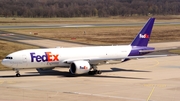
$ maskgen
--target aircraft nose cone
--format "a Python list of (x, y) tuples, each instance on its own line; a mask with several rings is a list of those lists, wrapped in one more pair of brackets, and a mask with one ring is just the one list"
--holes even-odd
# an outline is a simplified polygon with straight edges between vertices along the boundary
[(7, 67), (10, 67), (7, 65), (9, 65), (8, 61), (4, 59), (3, 59), (1, 63), (3, 65)]

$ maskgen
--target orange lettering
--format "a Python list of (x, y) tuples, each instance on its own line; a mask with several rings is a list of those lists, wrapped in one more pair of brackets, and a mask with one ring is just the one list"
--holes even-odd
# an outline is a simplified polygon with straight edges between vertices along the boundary
[(51, 54), (51, 52), (46, 52), (47, 56), (48, 60), (47, 58), (48, 61), (52, 61), (51, 57), (53, 56), (49, 54)]
[(54, 59), (53, 61), (59, 61), (58, 56), (60, 55), (56, 54), (58, 55), (53, 55)]

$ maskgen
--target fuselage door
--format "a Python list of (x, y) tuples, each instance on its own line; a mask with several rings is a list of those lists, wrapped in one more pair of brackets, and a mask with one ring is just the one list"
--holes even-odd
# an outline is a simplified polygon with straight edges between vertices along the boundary
[(27, 65), (27, 56), (26, 55), (22, 55), (22, 63), (25, 68)]
[(27, 58), (26, 55), (22, 55), (22, 62), (27, 62)]

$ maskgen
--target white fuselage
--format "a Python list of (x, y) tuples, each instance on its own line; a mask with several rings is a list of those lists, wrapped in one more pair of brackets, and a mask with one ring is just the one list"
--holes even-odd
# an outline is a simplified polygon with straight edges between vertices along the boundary
[[(122, 46), (104, 46), (86, 47), (68, 48), (58, 48), (40, 49), (33, 49), (18, 51), (7, 56), (12, 58), (11, 60), (7, 59), (8, 60), (4, 59), (4, 63), (9, 64), (8, 67), (13, 68), (44, 68), (62, 66), (69, 66), (69, 64), (65, 63), (63, 63), (67, 60), (75, 60), (88, 59), (92, 59), (111, 58), (115, 58), (126, 57), (130, 54), (132, 47), (129, 45), (126, 45)], [(8, 63), (5, 62), (7, 61)]]

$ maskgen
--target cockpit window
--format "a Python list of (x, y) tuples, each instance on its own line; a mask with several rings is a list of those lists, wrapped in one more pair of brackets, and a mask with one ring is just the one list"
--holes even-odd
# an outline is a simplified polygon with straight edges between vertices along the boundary
[(5, 59), (14, 59), (11, 57), (5, 57)]

